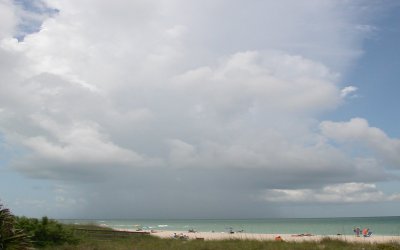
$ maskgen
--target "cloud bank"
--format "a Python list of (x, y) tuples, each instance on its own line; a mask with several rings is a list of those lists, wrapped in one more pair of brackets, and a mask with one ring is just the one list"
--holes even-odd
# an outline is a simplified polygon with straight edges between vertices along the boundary
[[(43, 22), (39, 31), (26, 35), (22, 42), (14, 38), (18, 33), (18, 7), (6, 0), (1, 0), (0, 45), (0, 129), (4, 142), (17, 152), (7, 166), (30, 178), (47, 179), (65, 185), (65, 192), (55, 192), (56, 203), (76, 207), (76, 214), (105, 217), (112, 211), (119, 216), (215, 216), (219, 215), (236, 216), (254, 212), (262, 214), (269, 202), (354, 202), (396, 200), (378, 190), (373, 183), (388, 180), (391, 174), (386, 169), (399, 169), (399, 139), (391, 138), (380, 129), (371, 127), (364, 118), (356, 118), (346, 122), (319, 121), (319, 115), (336, 109), (355, 88), (341, 86), (341, 73), (361, 55), (361, 43), (371, 30), (359, 29), (371, 11), (371, 5), (336, 1), (288, 1), (278, 2), (182, 1), (43, 1), (49, 8), (58, 10), (57, 14), (42, 13)], [(236, 207), (227, 215), (226, 207)], [(261, 202), (258, 193), (266, 194)], [(354, 198), (359, 191), (361, 198)]]
[(318, 190), (305, 189), (291, 190), (279, 190), (281, 189), (268, 190), (264, 198), (265, 200), (273, 202), (301, 202), (305, 203), (310, 202), (333, 203), (356, 203), (361, 202), (365, 203), (372, 202), (382, 202), (400, 200), (400, 194), (386, 195), (377, 189), (376, 185), (372, 184), (358, 183), (346, 183), (344, 184), (339, 184), (326, 186)]

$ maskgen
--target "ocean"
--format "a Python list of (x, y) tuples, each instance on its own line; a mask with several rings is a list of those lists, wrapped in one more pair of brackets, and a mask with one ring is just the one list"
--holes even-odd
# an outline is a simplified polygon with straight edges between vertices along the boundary
[(165, 219), (138, 219), (76, 220), (58, 220), (63, 223), (74, 224), (93, 224), (110, 227), (116, 229), (136, 230), (139, 229), (173, 231), (187, 231), (191, 229), (202, 232), (226, 232), (230, 230), (237, 231), (243, 230), (246, 233), (291, 234), (298, 234), (307, 233), (321, 235), (334, 235), (338, 234), (347, 235), (352, 235), (354, 227), (365, 228), (369, 228), (375, 235), (400, 236), (400, 216), (394, 217), (363, 217), (341, 218), (290, 218), (268, 219), (173, 219), (169, 220)]

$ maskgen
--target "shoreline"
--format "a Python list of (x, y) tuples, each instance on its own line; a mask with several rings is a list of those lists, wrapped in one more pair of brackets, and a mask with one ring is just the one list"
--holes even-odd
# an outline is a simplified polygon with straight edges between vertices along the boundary
[[(281, 240), (291, 242), (318, 241), (328, 238), (335, 240), (339, 240), (347, 242), (362, 243), (385, 243), (394, 242), (400, 244), (400, 236), (371, 235), (370, 237), (362, 237), (364, 236), (357, 237), (354, 235), (309, 235), (277, 234), (255, 233), (237, 232), (233, 233), (221, 232), (197, 232), (177, 231), (155, 230), (145, 230), (139, 232), (146, 232), (150, 233), (150, 235), (165, 239), (168, 238), (174, 238), (174, 235), (176, 235), (178, 240), (180, 235), (182, 238), (192, 240), (257, 240), (262, 241), (267, 240), (272, 241), (277, 240)], [(118, 231), (134, 231), (132, 230), (128, 230), (118, 229)], [(276, 239), (276, 237), (280, 237), (280, 239)]]

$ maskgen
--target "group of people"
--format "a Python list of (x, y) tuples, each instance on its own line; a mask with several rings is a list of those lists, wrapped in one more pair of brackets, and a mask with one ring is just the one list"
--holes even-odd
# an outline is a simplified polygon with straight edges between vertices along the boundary
[(189, 238), (189, 236), (185, 235), (182, 233), (179, 234), (175, 233), (174, 234), (172, 237), (172, 238), (177, 239), (188, 240)]
[(361, 234), (363, 237), (367, 237), (371, 236), (372, 233), (369, 228), (363, 228), (362, 230), (358, 227), (357, 227), (353, 229), (354, 234), (355, 232), (356, 237), (360, 237)]

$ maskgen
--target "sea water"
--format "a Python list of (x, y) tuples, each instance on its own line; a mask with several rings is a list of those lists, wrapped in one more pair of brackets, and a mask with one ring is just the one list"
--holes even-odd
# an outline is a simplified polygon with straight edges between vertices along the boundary
[(355, 227), (364, 228), (368, 228), (376, 235), (383, 235), (400, 236), (400, 216), (394, 217), (367, 217), (345, 218), (291, 218), (269, 219), (176, 219), (172, 220), (160, 219), (132, 219), (74, 220), (59, 220), (63, 223), (78, 224), (94, 224), (108, 227), (116, 229), (133, 230), (143, 229), (148, 230), (179, 231), (187, 231), (191, 229), (202, 232), (226, 232), (231, 230), (236, 231), (243, 231), (247, 233), (290, 234), (298, 234), (307, 233), (321, 235), (337, 235), (335, 234), (349, 235), (354, 234), (353, 230)]

